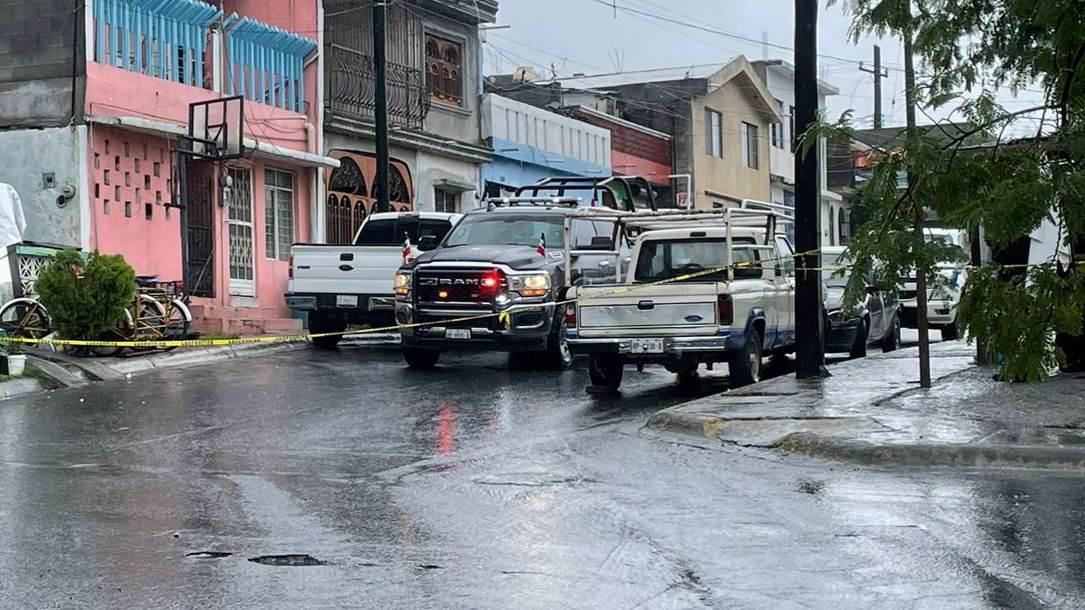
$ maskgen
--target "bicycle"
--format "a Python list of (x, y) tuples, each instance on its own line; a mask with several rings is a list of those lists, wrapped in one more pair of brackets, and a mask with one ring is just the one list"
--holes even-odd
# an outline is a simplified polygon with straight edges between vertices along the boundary
[[(136, 294), (132, 304), (125, 312), (125, 318), (117, 328), (109, 333), (105, 340), (128, 341), (145, 341), (180, 340), (188, 336), (192, 321), (192, 315), (187, 305), (188, 297), (183, 291), (183, 283), (176, 281), (159, 281), (156, 276), (141, 276), (136, 278)], [(96, 355), (107, 357), (119, 355), (125, 348), (116, 346), (105, 346), (92, 349)], [(170, 352), (173, 348), (135, 347), (132, 351), (141, 352), (157, 349)]]
[(51, 320), (47, 309), (35, 299), (26, 297), (20, 297), (7, 302), (0, 310), (0, 328), (6, 336), (14, 338), (35, 339), (43, 339), (52, 333)]

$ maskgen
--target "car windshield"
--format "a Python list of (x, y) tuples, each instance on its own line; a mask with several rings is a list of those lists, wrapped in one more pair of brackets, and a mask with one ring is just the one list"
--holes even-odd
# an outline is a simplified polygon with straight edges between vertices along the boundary
[[(727, 280), (726, 241), (721, 239), (701, 240), (654, 240), (645, 242), (641, 247), (636, 266), (635, 281), (639, 283), (660, 282), (691, 274), (696, 275), (687, 281), (713, 282)], [(752, 241), (736, 240), (733, 250), (733, 263), (749, 263), (735, 269), (735, 279), (762, 278), (761, 256)]]
[[(846, 260), (843, 254), (823, 253), (822, 257), (823, 275), (823, 280), (826, 286), (834, 288), (846, 288), (850, 275), (850, 271), (847, 266), (849, 261)], [(842, 269), (843, 275), (838, 274)]]
[(473, 245), (502, 245), (539, 246), (540, 237), (544, 237), (546, 245), (551, 248), (563, 248), (563, 223), (561, 217), (529, 214), (487, 213), (468, 216), (453, 229), (445, 243), (445, 247), (451, 247)]

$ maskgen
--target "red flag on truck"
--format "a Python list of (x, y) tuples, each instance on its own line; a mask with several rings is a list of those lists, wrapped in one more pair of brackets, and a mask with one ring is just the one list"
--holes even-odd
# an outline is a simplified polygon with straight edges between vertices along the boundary
[(410, 261), (412, 254), (412, 250), (409, 238), (409, 234), (405, 233), (405, 239), (402, 254), (404, 264)]
[(546, 256), (545, 234), (541, 234), (539, 242), (536, 250), (539, 255), (545, 258)]

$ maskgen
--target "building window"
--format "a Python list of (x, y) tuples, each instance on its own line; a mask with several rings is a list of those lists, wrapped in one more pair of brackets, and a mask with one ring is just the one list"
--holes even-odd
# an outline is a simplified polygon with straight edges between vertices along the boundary
[(796, 147), (797, 143), (796, 130), (795, 107), (793, 106), (789, 106), (789, 118), (790, 140), (791, 151), (794, 152), (798, 149)]
[(435, 187), (435, 211), (443, 213), (458, 213), (459, 209), (459, 205), (460, 193), (455, 191), (440, 187)]
[(744, 162), (748, 168), (755, 169), (759, 169), (759, 130), (758, 126), (747, 123), (743, 123), (744, 146), (743, 149)]
[(265, 170), (265, 218), (266, 258), (284, 261), (288, 260), (294, 235), (293, 173), (285, 171), (269, 169)]
[[(785, 149), (784, 123), (774, 123), (771, 127), (771, 131), (772, 145), (778, 149)], [(786, 116), (784, 103), (778, 99), (775, 100), (778, 109), (781, 116)]]
[(425, 44), (427, 67), (427, 87), (428, 95), (431, 100), (453, 105), (460, 106), (463, 100), (462, 61), (462, 44), (427, 33)]
[(706, 154), (718, 158), (723, 158), (723, 126), (722, 115), (720, 112), (706, 108), (705, 122), (706, 130)]

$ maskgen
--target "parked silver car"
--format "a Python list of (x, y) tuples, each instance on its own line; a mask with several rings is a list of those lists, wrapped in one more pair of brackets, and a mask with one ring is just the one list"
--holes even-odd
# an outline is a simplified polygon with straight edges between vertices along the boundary
[(885, 353), (900, 348), (901, 336), (900, 304), (895, 291), (883, 291), (868, 282), (866, 294), (853, 308), (843, 308), (844, 292), (850, 277), (845, 247), (824, 247), (822, 251), (823, 280), (825, 287), (825, 349), (827, 353), (847, 352), (853, 358), (865, 357), (868, 345), (879, 345)]

